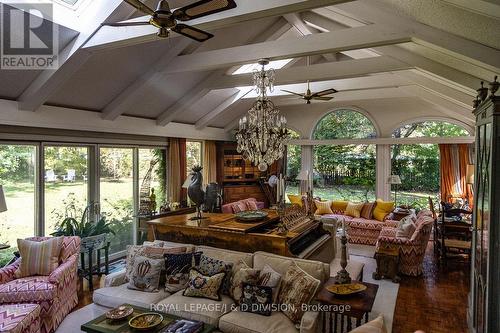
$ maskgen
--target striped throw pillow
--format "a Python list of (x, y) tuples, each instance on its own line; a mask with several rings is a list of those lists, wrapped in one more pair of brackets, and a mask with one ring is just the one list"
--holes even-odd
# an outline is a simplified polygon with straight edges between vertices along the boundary
[(364, 203), (355, 203), (349, 202), (347, 206), (344, 214), (352, 217), (359, 218), (361, 213), (361, 211), (364, 205)]
[(17, 240), (18, 247), (21, 258), (20, 265), (14, 275), (18, 278), (37, 275), (46, 276), (53, 272), (59, 266), (59, 255), (60, 255), (63, 237), (55, 237), (44, 241), (33, 241), (21, 239)]
[(331, 209), (331, 204), (332, 202), (330, 200), (326, 201), (322, 201), (314, 200), (314, 203), (316, 207), (316, 210), (315, 215), (332, 214), (333, 214), (332, 210)]

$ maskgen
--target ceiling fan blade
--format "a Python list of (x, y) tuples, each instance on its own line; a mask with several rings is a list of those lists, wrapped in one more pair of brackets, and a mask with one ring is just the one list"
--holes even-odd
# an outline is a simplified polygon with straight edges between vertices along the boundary
[(201, 17), (223, 11), (231, 9), (236, 8), (237, 5), (234, 0), (202, 0), (175, 10), (173, 13), (174, 18), (181, 21), (185, 21)]
[(150, 24), (149, 22), (118, 22), (116, 23), (102, 23), (103, 26), (111, 26), (115, 27), (130, 26), (151, 25)]
[(313, 95), (312, 93), (312, 97), (319, 97), (331, 94), (333, 94), (337, 92), (338, 91), (332, 88), (330, 89), (329, 89), (314, 93)]
[(188, 25), (182, 24), (178, 24), (171, 30), (180, 34), (193, 39), (199, 42), (203, 42), (213, 37), (215, 36), (207, 32), (193, 27)]
[(313, 97), (310, 99), (325, 101), (329, 101), (333, 99), (333, 97)]
[(154, 14), (154, 10), (149, 7), (140, 1), (138, 0), (123, 0), (126, 2), (130, 5), (134, 7), (140, 11), (144, 13), (152, 16)]
[(304, 97), (304, 94), (297, 93), (292, 91), (281, 89), (281, 91), (289, 93), (297, 96)]

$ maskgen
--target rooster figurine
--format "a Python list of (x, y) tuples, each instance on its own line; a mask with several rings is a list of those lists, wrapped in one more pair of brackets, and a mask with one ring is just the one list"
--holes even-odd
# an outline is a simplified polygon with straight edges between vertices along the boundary
[(191, 178), (191, 182), (187, 190), (190, 200), (196, 204), (197, 216), (191, 219), (195, 220), (202, 220), (202, 207), (205, 201), (205, 192), (202, 187), (203, 177), (201, 171), (203, 168), (198, 165), (193, 167), (190, 174)]

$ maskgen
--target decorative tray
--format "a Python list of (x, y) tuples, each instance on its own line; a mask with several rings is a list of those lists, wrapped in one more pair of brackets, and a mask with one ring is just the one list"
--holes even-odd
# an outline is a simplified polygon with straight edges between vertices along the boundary
[(334, 284), (327, 287), (326, 289), (330, 292), (336, 295), (343, 296), (355, 294), (363, 291), (367, 289), (368, 288), (364, 285), (359, 283), (352, 283), (348, 284)]
[(264, 211), (256, 210), (254, 211), (248, 211), (240, 212), (235, 214), (238, 221), (245, 222), (253, 222), (262, 220), (268, 216), (268, 213)]
[(129, 320), (129, 326), (132, 328), (139, 330), (148, 330), (153, 328), (157, 326), (163, 322), (163, 317), (161, 314), (155, 313), (144, 313), (134, 317)]
[(111, 310), (106, 313), (106, 318), (113, 321), (117, 321), (126, 319), (129, 316), (134, 312), (134, 310), (131, 306), (127, 306), (123, 305)]

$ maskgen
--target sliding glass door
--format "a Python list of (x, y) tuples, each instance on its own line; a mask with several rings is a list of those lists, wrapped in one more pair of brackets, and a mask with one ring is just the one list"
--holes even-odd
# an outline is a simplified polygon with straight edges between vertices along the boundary
[(56, 146), (44, 146), (44, 187), (45, 235), (49, 235), (55, 231), (57, 224), (67, 217), (74, 217), (79, 221), (88, 203), (89, 197), (88, 175), (89, 161), (89, 148), (81, 146), (68, 146), (58, 145)]

